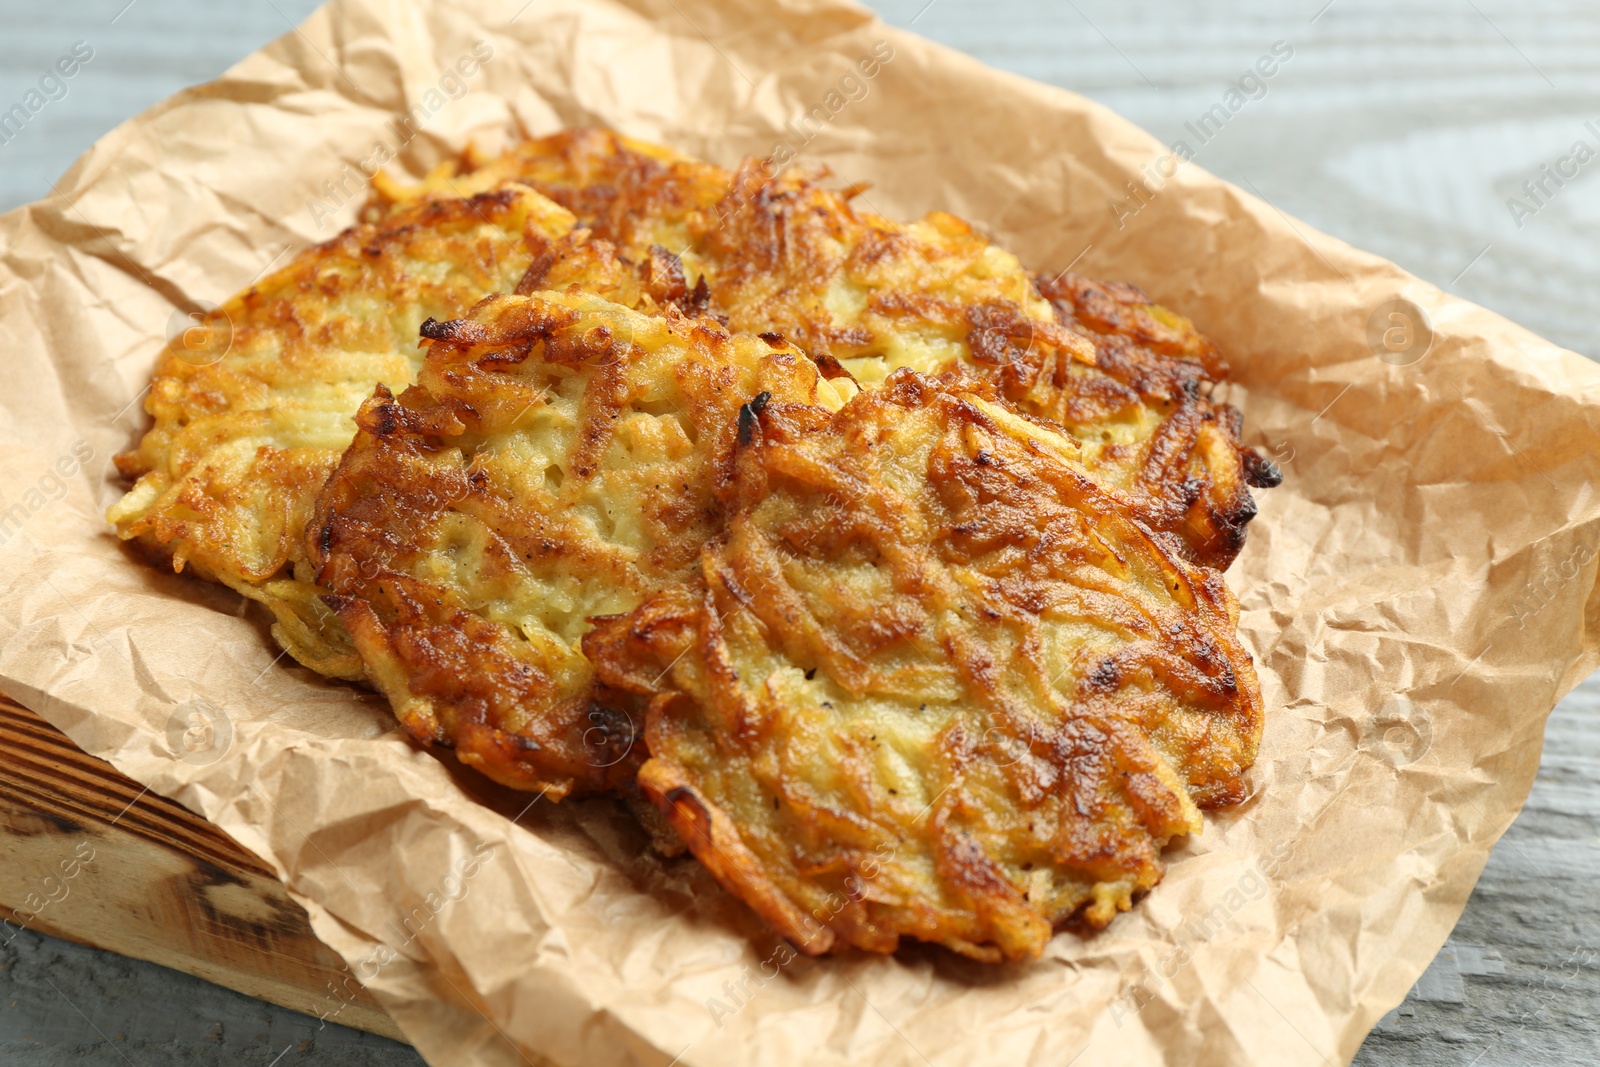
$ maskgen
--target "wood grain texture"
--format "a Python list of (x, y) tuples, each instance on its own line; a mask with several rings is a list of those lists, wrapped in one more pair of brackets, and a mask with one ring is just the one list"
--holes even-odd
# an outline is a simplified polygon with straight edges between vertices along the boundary
[(29, 929), (171, 967), (294, 1010), (403, 1041), (403, 1035), (333, 952), (314, 937), (304, 910), (292, 900), (270, 869), (216, 828), (175, 803), (143, 789), (104, 762), (84, 754), (68, 738), (28, 710), (0, 694), (0, 877), (0, 940), (8, 941), (19, 929)]

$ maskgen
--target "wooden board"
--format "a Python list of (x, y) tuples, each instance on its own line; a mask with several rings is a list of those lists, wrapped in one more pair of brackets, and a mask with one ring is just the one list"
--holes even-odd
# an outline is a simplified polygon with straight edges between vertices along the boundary
[(3, 943), (21, 927), (170, 967), (287, 1008), (402, 1041), (404, 1036), (333, 951), (315, 938), (304, 910), (292, 900), (269, 868), (210, 823), (128, 779), (105, 762), (82, 753), (64, 734), (0, 693), (0, 856), (0, 939)]

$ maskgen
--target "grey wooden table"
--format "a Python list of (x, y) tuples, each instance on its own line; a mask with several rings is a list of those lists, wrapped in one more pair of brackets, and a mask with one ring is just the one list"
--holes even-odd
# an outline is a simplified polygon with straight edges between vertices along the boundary
[[(882, 15), (988, 62), (1098, 99), (1170, 143), (1277, 41), (1294, 51), (1263, 92), (1200, 150), (1196, 162), (1293, 214), (1592, 358), (1600, 358), (1600, 158), (1532, 196), (1523, 186), (1571, 155), (1578, 140), (1600, 151), (1600, 5), (1562, 0), (1300, 0), (1272, 3), (1220, 0), (1201, 6), (1154, 0), (876, 0)], [(1404, 1004), (1381, 1023), (1356, 1058), (1362, 1066), (1600, 1064), (1600, 682), (1597, 675), (1561, 704), (1551, 719), (1540, 775), (1526, 809), (1497, 848), (1450, 942)], [(0, 1064), (282, 1064), (416, 1065), (421, 1060), (406, 1047), (318, 1022), (153, 966), (26, 933), (0, 951)], [(186, 84), (206, 80), (310, 12), (310, 0), (133, 0), (39, 4), (0, 0), (0, 111), (22, 96), (54, 60), (85, 40), (94, 58), (21, 132), (0, 144), (0, 210), (40, 197), (77, 154), (116, 123)]]

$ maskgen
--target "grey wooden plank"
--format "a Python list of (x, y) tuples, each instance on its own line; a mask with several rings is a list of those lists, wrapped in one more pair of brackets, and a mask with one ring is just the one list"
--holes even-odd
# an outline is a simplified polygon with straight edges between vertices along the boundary
[(72, 54), (73, 46), (81, 41), (91, 55), (72, 78), (62, 80), (59, 99), (49, 99), (15, 136), (0, 143), (0, 211), (46, 196), (52, 183), (83, 150), (123, 120), (186, 87), (211, 80), (236, 61), (285, 32), (319, 6), (312, 0), (251, 0), (235, 3), (207, 3), (196, 0), (91, 0), (41, 4), (26, 0), (0, 0), (0, 25), (5, 26), (5, 44), (0, 56), (0, 113), (21, 102), (28, 91), (37, 90), (57, 59)]
[(421, 1067), (424, 1061), (413, 1049), (392, 1040), (282, 1009), (185, 974), (23, 930), (0, 946), (0, 1062), (10, 1067), (52, 1067), (67, 1063), (113, 1066), (270, 1064), (279, 1055), (278, 1067)]

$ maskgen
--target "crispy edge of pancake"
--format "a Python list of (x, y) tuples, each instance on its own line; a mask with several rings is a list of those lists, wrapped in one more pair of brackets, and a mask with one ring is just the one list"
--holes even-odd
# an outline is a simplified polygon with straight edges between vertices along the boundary
[(398, 720), (420, 743), (453, 747), (461, 760), (512, 788), (543, 789), (548, 797), (629, 788), (644, 751), (634, 742), (643, 706), (623, 692), (599, 686), (579, 647), (587, 613), (628, 611), (647, 595), (692, 574), (702, 544), (719, 529), (714, 497), (737, 439), (762, 405), (843, 400), (802, 353), (786, 344), (728, 333), (720, 324), (667, 309), (663, 316), (644, 316), (575, 290), (488, 298), (465, 319), (425, 326), (430, 352), (418, 385), (397, 398), (381, 390), (361, 409), (359, 434), (320, 496), (308, 546), (330, 606), (349, 630), (373, 684), (389, 698)]
[(854, 207), (855, 187), (838, 192), (799, 172), (774, 173), (764, 162), (747, 160), (732, 179), (729, 195), (696, 221), (696, 263), (709, 274), (712, 303), (739, 329), (776, 329), (793, 338), (822, 362), (862, 374), (864, 365), (935, 373), (955, 370), (993, 382), (1022, 412), (1058, 423), (1090, 450), (1086, 462), (1151, 528), (1175, 538), (1190, 559), (1224, 570), (1238, 553), (1255, 506), (1246, 486), (1276, 484), (1277, 471), (1239, 441), (1239, 414), (1207, 396), (1228, 370), (1219, 352), (1186, 319), (1152, 303), (1136, 288), (1120, 283), (1094, 283), (1073, 274), (1037, 279), (958, 217), (935, 211), (916, 223), (902, 224)]
[[(463, 312), (486, 293), (521, 275), (535, 251), (572, 232), (573, 219), (567, 211), (520, 184), (504, 184), (476, 195), (419, 203), (386, 219), (383, 226), (358, 225), (298, 254), (290, 263), (233, 297), (170, 342), (158, 362), (145, 406), (153, 421), (135, 448), (114, 458), (120, 474), (136, 482), (107, 513), (120, 538), (134, 541), (151, 560), (229, 587), (271, 611), (273, 638), (300, 663), (324, 675), (355, 681), (364, 675), (347, 635), (302, 572), (304, 528), (312, 503), (349, 439), (322, 446), (302, 442), (328, 430), (283, 426), (277, 400), (303, 389), (330, 393), (304, 403), (332, 405), (340, 388), (351, 394), (350, 409), (318, 411), (325, 420), (350, 422), (373, 383), (349, 378), (355, 358), (387, 363), (408, 382), (420, 362), (412, 336), (384, 338), (391, 317), (358, 317), (349, 309), (410, 303), (442, 313)], [(185, 346), (197, 329), (210, 345), (197, 356)], [(439, 246), (457, 246), (454, 260), (438, 260)], [(252, 525), (267, 536), (245, 537), (242, 531)], [(218, 337), (228, 342), (220, 354), (213, 351)]]
[[(1201, 335), (1190, 320), (1152, 302), (1142, 290), (1125, 282), (1104, 282), (1065, 272), (1051, 277), (1037, 276), (1036, 286), (1053, 307), (1060, 321), (1080, 329), (1095, 345), (1097, 367), (1145, 392), (1192, 395), (1193, 444), (1188, 449), (1204, 471), (1208, 482), (1174, 522), (1179, 533), (1192, 548), (1195, 560), (1225, 571), (1244, 546), (1248, 524), (1258, 512), (1250, 487), (1267, 489), (1281, 484), (1282, 475), (1277, 466), (1243, 443), (1243, 417), (1236, 407), (1210, 399), (1210, 390), (1227, 379), (1230, 369), (1214, 345)], [(1153, 446), (1140, 477), (1152, 496), (1173, 479), (1161, 471), (1171, 461), (1171, 450)], [(1168, 380), (1158, 391), (1139, 384), (1164, 377)]]
[[(1217, 572), (1182, 562), (1083, 474), (1072, 443), (1011, 413), (979, 384), (930, 380), (903, 369), (881, 390), (858, 395), (838, 413), (766, 412), (737, 466), (727, 535), (705, 551), (700, 585), (664, 591), (629, 615), (601, 621), (583, 646), (607, 683), (650, 699), (641, 787), (717, 880), (808, 953), (846, 946), (888, 953), (909, 935), (988, 961), (1038, 955), (1054, 928), (1070, 920), (1101, 927), (1162, 876), (1161, 848), (1171, 837), (1200, 830), (1199, 810), (1240, 801), (1262, 725), (1253, 661), (1236, 636), (1237, 606)], [(1071, 618), (1118, 634), (1073, 644)], [(916, 789), (908, 786), (900, 766), (929, 769)], [(928, 707), (949, 709), (930, 724)]]
[(643, 262), (653, 244), (677, 254), (689, 246), (688, 225), (691, 218), (722, 198), (730, 177), (728, 171), (661, 146), (626, 137), (606, 129), (579, 127), (511, 144), (500, 155), (490, 156), (469, 147), (457, 159), (442, 163), (420, 181), (406, 185), (383, 171), (375, 176), (363, 218), (373, 222), (416, 202), (489, 188), (509, 180), (523, 181), (568, 210), (599, 238), (613, 242), (625, 258)]
[[(258, 453), (254, 466), (287, 471), (284, 478), (252, 478), (252, 489), (274, 503), (280, 535), (272, 569), (243, 566), (229, 554), (235, 541), (208, 519), (208, 509), (229, 511), (225, 500), (213, 501), (205, 486), (178, 484), (167, 489), (180, 495), (162, 508), (135, 514), (130, 506), (135, 491), (150, 492), (150, 486), (136, 487), (112, 511), (124, 539), (131, 535), (149, 559), (224, 585), (263, 605), (273, 616), (272, 636), (297, 662), (325, 676), (363, 682), (367, 675), (342, 623), (324, 603), (300, 549), (311, 505), (342, 453), (342, 447), (311, 454), (304, 449)], [(288, 287), (307, 291), (331, 250), (336, 255), (358, 249), (365, 261), (411, 242), (452, 239), (437, 232), (441, 226), (503, 226), (519, 240), (515, 256), (501, 253), (503, 277), (495, 285), (477, 285), (437, 311), (464, 314), (482, 295), (514, 286), (520, 292), (574, 284), (630, 306), (659, 307), (676, 300), (687, 304), (680, 265), (658, 248), (641, 266), (620, 259), (614, 245), (573, 224), (570, 213), (518, 182), (499, 182), (487, 193), (415, 202), (386, 218), (384, 226), (358, 226), (307, 253), (233, 301), (246, 306), (258, 294)], [(189, 378), (184, 386), (198, 398), (188, 403), (166, 404), (138, 450), (118, 458), (126, 474), (151, 474), (150, 456), (160, 459), (160, 436), (193, 420), (195, 409), (230, 400), (229, 391), (208, 380), (208, 366), (195, 367), (177, 354)], [(283, 356), (247, 367), (243, 389), (262, 402), (271, 401), (273, 385), (249, 381), (252, 375), (291, 375), (302, 360)], [(182, 473), (191, 480), (208, 475), (203, 454)], [(170, 345), (167, 359), (156, 375), (158, 390), (174, 356)], [(402, 387), (414, 376), (409, 370), (394, 385)], [(226, 305), (212, 316), (228, 316), (232, 306)], [(356, 402), (340, 418), (354, 419)], [(426, 272), (441, 266), (431, 261), (420, 265)], [(492, 263), (495, 249), (479, 250)], [(233, 372), (227, 366), (209, 377)]]

